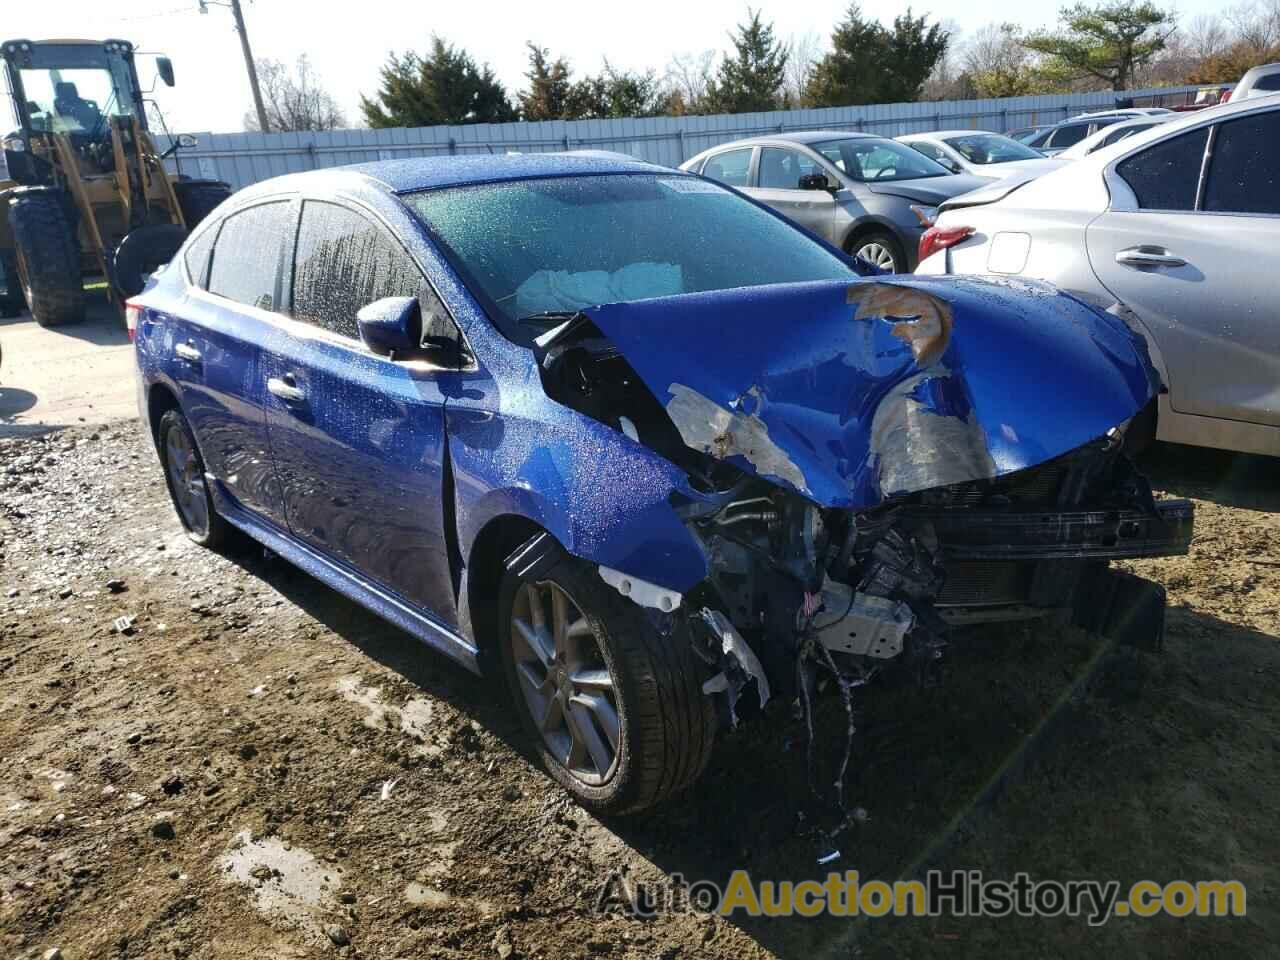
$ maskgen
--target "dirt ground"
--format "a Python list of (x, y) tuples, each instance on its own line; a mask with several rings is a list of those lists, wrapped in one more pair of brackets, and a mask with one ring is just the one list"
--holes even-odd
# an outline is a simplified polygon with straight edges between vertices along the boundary
[[(1097, 639), (1065, 628), (1014, 626), (960, 638), (946, 685), (934, 690), (873, 690), (866, 698), (851, 793), (870, 816), (842, 839), (836, 864), (818, 866), (819, 845), (797, 825), (806, 804), (803, 735), (785, 707), (726, 736), (700, 786), (661, 811), (638, 819), (602, 823), (575, 806), (529, 761), (510, 711), (493, 689), (278, 559), (254, 551), (228, 560), (187, 542), (168, 504), (155, 458), (135, 423), (0, 441), (0, 955), (38, 958), (57, 947), (65, 958), (435, 957), (630, 958), (878, 956), (1240, 957), (1280, 954), (1280, 838), (1276, 813), (1280, 766), (1280, 462), (1161, 447), (1145, 463), (1159, 490), (1198, 501), (1197, 534), (1191, 557), (1134, 564), (1170, 589), (1169, 631), (1164, 655), (1145, 658), (1142, 689), (1107, 677), (1083, 696), (1067, 696), (1095, 659)], [(1228, 919), (1114, 919), (1099, 929), (1078, 918), (990, 920), (725, 919), (678, 911), (643, 920), (595, 909), (611, 870), (634, 881), (723, 879), (740, 866), (757, 878), (801, 879), (839, 868), (890, 881), (929, 864), (1001, 877), (1141, 879), (1239, 878), (1249, 886), (1248, 916)], [(1056, 731), (992, 801), (977, 803), (1009, 757), (1052, 715)], [(822, 749), (838, 748), (844, 718), (830, 697), (821, 709)]]

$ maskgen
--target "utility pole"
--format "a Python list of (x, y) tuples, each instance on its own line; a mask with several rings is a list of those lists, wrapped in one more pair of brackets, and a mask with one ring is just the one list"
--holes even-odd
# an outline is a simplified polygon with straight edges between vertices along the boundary
[(207, 15), (209, 3), (230, 7), (234, 18), (236, 30), (238, 31), (259, 124), (261, 132), (269, 132), (270, 128), (259, 85), (255, 62), (253, 57), (239, 0), (230, 0), (224, 3), (217, 0), (198, 0), (200, 12)]

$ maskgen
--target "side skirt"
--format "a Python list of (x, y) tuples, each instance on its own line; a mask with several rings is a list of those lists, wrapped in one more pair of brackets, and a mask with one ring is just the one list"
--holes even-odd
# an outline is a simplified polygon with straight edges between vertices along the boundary
[(427, 646), (449, 657), (475, 673), (480, 674), (477, 648), (457, 633), (343, 565), (338, 564), (271, 525), (264, 523), (237, 505), (214, 479), (209, 486), (213, 492), (217, 512), (233, 525), (283, 558), (338, 592), (410, 634)]

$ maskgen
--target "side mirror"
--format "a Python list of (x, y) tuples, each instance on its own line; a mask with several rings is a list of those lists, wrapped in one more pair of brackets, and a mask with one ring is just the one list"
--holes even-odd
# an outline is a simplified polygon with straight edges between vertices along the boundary
[(832, 185), (825, 173), (815, 173), (806, 175), (800, 177), (798, 187), (802, 190), (828, 190), (832, 189)]
[(371, 352), (394, 359), (421, 351), (422, 327), (421, 309), (417, 297), (386, 297), (373, 302), (360, 309), (357, 314), (357, 325), (361, 339)]
[(172, 87), (175, 85), (175, 76), (172, 61), (167, 57), (162, 56), (157, 58), (156, 64), (159, 75), (162, 80), (167, 86)]

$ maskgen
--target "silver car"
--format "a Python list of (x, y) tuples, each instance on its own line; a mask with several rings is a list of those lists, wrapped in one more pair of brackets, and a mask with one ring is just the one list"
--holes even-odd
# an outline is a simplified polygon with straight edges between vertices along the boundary
[(1145, 337), (1167, 389), (1143, 420), (1164, 440), (1253, 453), (1280, 455), (1280, 179), (1280, 98), (1225, 104), (1158, 125), (1029, 182), (1007, 179), (944, 207), (923, 246), (932, 251), (919, 266), (918, 273), (990, 274), (1045, 280), (1122, 317)]
[(905, 145), (884, 137), (836, 131), (815, 131), (746, 139), (719, 145), (684, 162), (681, 167), (738, 189), (852, 255), (859, 255), (888, 272), (908, 272), (916, 266), (918, 242), (941, 202), (982, 186), (989, 181), (968, 175), (957, 175)]

